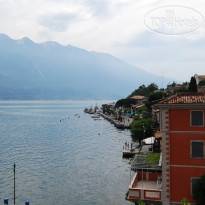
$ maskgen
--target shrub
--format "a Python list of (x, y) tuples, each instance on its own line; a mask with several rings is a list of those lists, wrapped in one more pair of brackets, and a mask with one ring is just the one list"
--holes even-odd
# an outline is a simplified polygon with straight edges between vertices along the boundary
[(152, 136), (152, 131), (153, 121), (150, 119), (142, 119), (138, 120), (134, 120), (132, 123), (131, 128), (131, 134), (133, 138), (135, 141), (139, 141), (140, 145), (141, 143), (141, 141), (145, 138)]
[(146, 156), (145, 161), (146, 161), (153, 165), (157, 164), (160, 158), (160, 153), (150, 153)]

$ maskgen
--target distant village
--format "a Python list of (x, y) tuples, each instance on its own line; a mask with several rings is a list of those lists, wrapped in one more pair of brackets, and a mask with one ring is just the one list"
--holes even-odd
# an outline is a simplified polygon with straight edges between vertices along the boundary
[(132, 157), (131, 162), (131, 181), (126, 194), (126, 199), (135, 204), (144, 205), (156, 205), (161, 204), (165, 205), (176, 204), (186, 205), (191, 204), (205, 205), (205, 75), (196, 75), (189, 81), (182, 84), (172, 83), (168, 84), (166, 89), (158, 89), (157, 85), (153, 83), (147, 86), (143, 85), (132, 93), (127, 98), (119, 100), (115, 103), (103, 104), (102, 109), (101, 116), (110, 121), (115, 126), (120, 129), (131, 129), (131, 133), (133, 142), (125, 142), (123, 149), (123, 157)]

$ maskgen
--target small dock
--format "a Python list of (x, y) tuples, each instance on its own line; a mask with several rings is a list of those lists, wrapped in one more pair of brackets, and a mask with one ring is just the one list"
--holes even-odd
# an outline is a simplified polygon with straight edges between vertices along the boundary
[(129, 150), (131, 149), (123, 149), (123, 157), (132, 157), (136, 154), (140, 152), (139, 151), (138, 149)]
[(135, 154), (139, 153), (140, 149), (139, 144), (131, 142), (130, 143), (126, 141), (123, 147), (123, 157), (133, 157)]

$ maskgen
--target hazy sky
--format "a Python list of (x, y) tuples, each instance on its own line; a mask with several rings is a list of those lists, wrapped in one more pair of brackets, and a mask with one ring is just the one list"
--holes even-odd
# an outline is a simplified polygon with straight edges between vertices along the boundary
[[(120, 58), (143, 69), (155, 74), (172, 77), (180, 81), (189, 81), (191, 76), (195, 74), (205, 74), (205, 26), (203, 21), (196, 29), (192, 24), (205, 15), (205, 4), (204, 0), (183, 0), (179, 1), (145, 0), (32, 0), (0, 0), (0, 32), (8, 35), (12, 38), (19, 39), (26, 36), (37, 42), (52, 41), (56, 41), (64, 45), (73, 45), (87, 50), (108, 53)], [(159, 17), (162, 24), (162, 18), (167, 8), (171, 8), (173, 14), (167, 13), (176, 19), (186, 20), (191, 22), (188, 28), (194, 28), (192, 32), (174, 35), (168, 35), (171, 31), (165, 34), (163, 34), (150, 30), (145, 24), (148, 13), (152, 17)], [(175, 5), (174, 9), (172, 7), (165, 7), (163, 6)]]

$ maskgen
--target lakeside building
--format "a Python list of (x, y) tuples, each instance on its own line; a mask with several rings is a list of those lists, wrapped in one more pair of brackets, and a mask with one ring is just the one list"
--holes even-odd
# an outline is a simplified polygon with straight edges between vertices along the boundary
[(197, 90), (198, 92), (202, 92), (205, 93), (205, 75), (199, 75), (195, 74), (194, 76), (196, 80), (197, 86)]
[(136, 100), (136, 104), (142, 104), (148, 100), (148, 98), (144, 96), (138, 95), (134, 95), (136, 96), (132, 96), (131, 99), (135, 99)]
[(131, 108), (131, 113), (137, 113), (137, 110), (140, 108), (144, 107), (146, 105), (144, 104), (139, 103), (141, 104), (132, 105)]
[(197, 85), (200, 83), (198, 82), (205, 81), (205, 75), (199, 75), (195, 74), (194, 77), (196, 80)]
[(162, 167), (162, 172), (146, 169), (146, 167), (142, 167), (142, 171), (138, 170), (135, 174), (129, 188), (128, 199), (135, 202), (139, 199), (145, 200), (149, 204), (157, 204), (170, 205), (181, 204), (182, 198), (187, 198), (192, 205), (196, 203), (192, 196), (198, 179), (205, 174), (205, 93), (182, 93), (170, 97), (161, 101), (157, 104), (159, 111), (160, 130), (155, 137), (161, 139), (162, 156), (160, 164)]
[(181, 84), (177, 84), (174, 82), (172, 83), (167, 85), (167, 91), (172, 93), (172, 94), (177, 90), (181, 88), (182, 88), (183, 85)]
[(171, 204), (179, 204), (183, 198), (187, 198), (192, 203), (196, 203), (192, 197), (192, 195), (197, 181), (201, 176), (205, 174), (205, 115), (204, 117), (205, 109), (205, 94), (201, 93), (183, 93), (171, 97), (163, 101), (159, 102), (160, 114), (160, 129), (162, 133), (162, 181), (163, 185), (162, 194), (162, 203), (166, 205)]
[(202, 92), (205, 93), (205, 85), (203, 86), (198, 86), (197, 89), (198, 92)]

